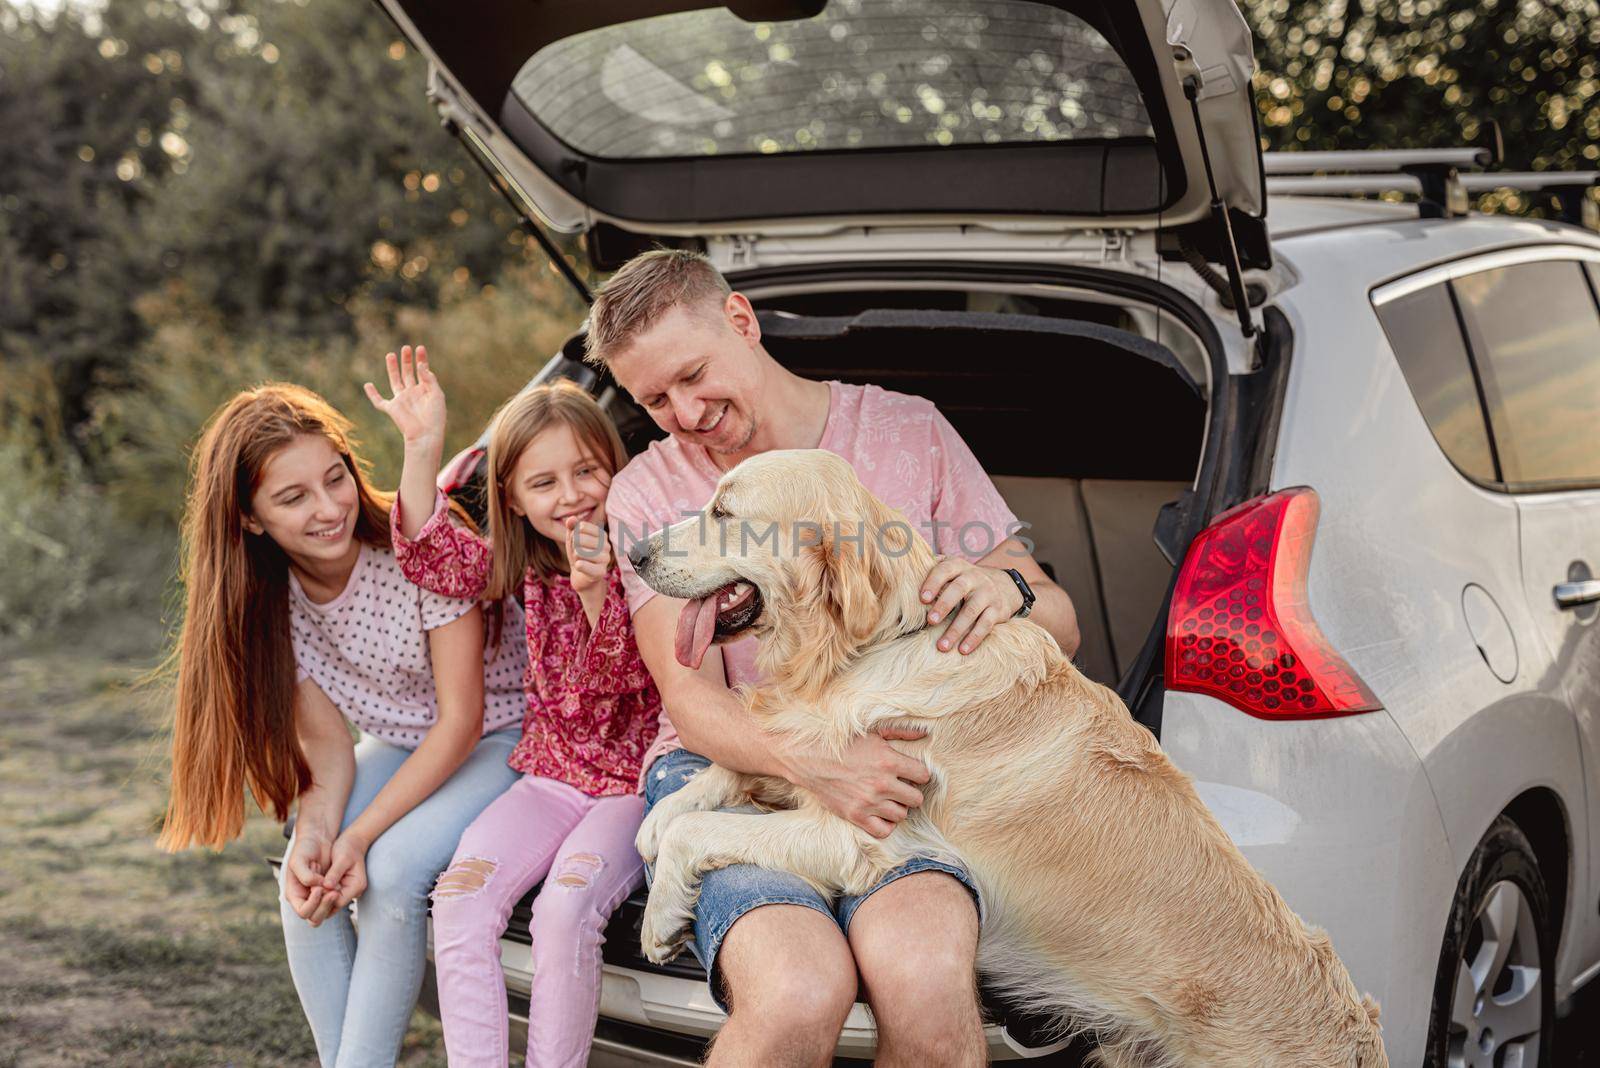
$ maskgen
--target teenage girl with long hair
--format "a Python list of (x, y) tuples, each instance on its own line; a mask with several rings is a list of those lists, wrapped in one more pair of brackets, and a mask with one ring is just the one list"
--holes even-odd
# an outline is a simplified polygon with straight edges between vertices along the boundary
[[(467, 825), (517, 779), (507, 765), (522, 716), (520, 646), (504, 641), (486, 656), (483, 617), (477, 604), (430, 594), (405, 580), (395, 559), (389, 526), (390, 498), (373, 490), (351, 444), (349, 421), (314, 392), (275, 382), (239, 393), (214, 415), (195, 450), (183, 528), (186, 610), (175, 658), (177, 678), (170, 801), (159, 842), (163, 848), (221, 847), (243, 830), (245, 790), (279, 821), (299, 810), (282, 868), (281, 914), (291, 972), (325, 1068), (394, 1064), (425, 970), (427, 894)], [(354, 901), (361, 925), (358, 938), (347, 907)]]
[(506, 403), (491, 424), (488, 449), (489, 538), (450, 520), (444, 498), (435, 489), (445, 426), (445, 398), (422, 347), (387, 356), (391, 400), (368, 385), (369, 399), (392, 418), (407, 443), (394, 527), (400, 564), (406, 575), (431, 591), (472, 600), (508, 598), (523, 605), (527, 646), (526, 714), (511, 766), (523, 776), (468, 827), (433, 896), (434, 945), (446, 1046), (452, 1068), (507, 1064), (507, 998), (498, 945), (517, 900), (543, 878), (531, 920), (533, 970), (526, 1064), (580, 1068), (588, 1061), (600, 995), (602, 930), (610, 913), (642, 880), (642, 864), (633, 843), (645, 809), (637, 790), (642, 758), (657, 734), (661, 701), (635, 643), (629, 611), (603, 528), (610, 481), (627, 460), (617, 430), (592, 397), (569, 381), (532, 387)]

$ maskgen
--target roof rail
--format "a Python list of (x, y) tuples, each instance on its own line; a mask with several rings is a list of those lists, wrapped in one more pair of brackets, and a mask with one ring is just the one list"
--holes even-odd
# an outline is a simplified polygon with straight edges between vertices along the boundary
[(1375, 194), (1397, 192), (1420, 195), (1422, 191), (1422, 182), (1417, 176), (1408, 174), (1376, 174), (1372, 175), (1334, 175), (1330, 176), (1290, 175), (1267, 177), (1268, 194), (1285, 195), (1330, 195)]
[(1600, 171), (1545, 171), (1541, 172), (1492, 172), (1460, 176), (1462, 184), (1470, 192), (1479, 193), (1502, 188), (1535, 191), (1542, 191), (1565, 187), (1575, 187), (1586, 188), (1600, 185)]
[[(1375, 195), (1392, 192), (1419, 196), (1425, 217), (1441, 214), (1465, 214), (1469, 197), (1498, 189), (1547, 194), (1556, 200), (1561, 221), (1600, 231), (1600, 204), (1588, 191), (1600, 186), (1600, 171), (1483, 172), (1459, 175), (1454, 169), (1463, 158), (1480, 159), (1486, 149), (1446, 150), (1361, 152), (1263, 153), (1267, 162), (1267, 192), (1272, 195), (1333, 196), (1358, 194)], [(1406, 158), (1406, 165), (1400, 171), (1362, 165), (1371, 157)], [(1460, 207), (1450, 212), (1429, 212), (1429, 201), (1446, 204), (1455, 196)], [(1354, 173), (1315, 175), (1311, 170), (1341, 170)]]
[[(1461, 148), (1263, 153), (1263, 164), (1270, 191), (1320, 195), (1398, 191), (1418, 194), (1418, 209), (1423, 218), (1464, 216), (1470, 209), (1470, 200), (1459, 180), (1460, 169), (1475, 170), (1498, 162), (1500, 155), (1496, 147), (1474, 146)], [(1318, 172), (1331, 172), (1344, 174), (1340, 177), (1310, 177)]]
[(1592, 230), (1600, 230), (1600, 204), (1587, 192), (1600, 184), (1600, 171), (1546, 171), (1542, 172), (1507, 172), (1466, 175), (1459, 178), (1464, 189), (1471, 195), (1504, 188), (1546, 194), (1554, 197), (1558, 203), (1561, 220)]
[(1264, 173), (1269, 176), (1288, 175), (1308, 175), (1320, 172), (1362, 173), (1368, 174), (1398, 173), (1421, 167), (1452, 167), (1458, 169), (1481, 169), (1495, 162), (1493, 151), (1485, 146), (1447, 149), (1414, 149), (1353, 151), (1263, 152)]

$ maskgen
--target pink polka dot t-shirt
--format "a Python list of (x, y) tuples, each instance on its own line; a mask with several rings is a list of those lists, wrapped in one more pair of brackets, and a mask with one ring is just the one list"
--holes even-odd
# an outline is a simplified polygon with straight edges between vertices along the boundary
[[(314, 604), (291, 572), (290, 579), (291, 629), (298, 679), (312, 678), (347, 719), (363, 732), (404, 748), (415, 749), (437, 718), (437, 701), (427, 632), (455, 621), (476, 603), (443, 597), (420, 589), (404, 577), (392, 551), (362, 543), (355, 567), (343, 591), (330, 602)], [(521, 642), (502, 640), (497, 648), (485, 648), (484, 733), (520, 725), (523, 710), (522, 681), (526, 652)]]

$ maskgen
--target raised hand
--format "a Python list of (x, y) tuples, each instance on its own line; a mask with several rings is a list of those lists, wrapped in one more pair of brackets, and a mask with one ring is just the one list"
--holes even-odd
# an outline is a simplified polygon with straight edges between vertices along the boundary
[(407, 446), (436, 445), (442, 448), (446, 422), (446, 402), (443, 390), (430, 368), (425, 346), (417, 346), (413, 352), (412, 346), (403, 346), (398, 356), (393, 352), (387, 353), (385, 359), (392, 399), (385, 400), (379, 390), (370, 382), (364, 384), (365, 393), (375, 408), (389, 416), (401, 433)]

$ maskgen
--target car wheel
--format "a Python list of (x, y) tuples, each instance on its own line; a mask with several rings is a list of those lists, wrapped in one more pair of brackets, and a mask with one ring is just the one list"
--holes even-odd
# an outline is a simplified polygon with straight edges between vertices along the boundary
[(1429, 1029), (1428, 1068), (1543, 1068), (1550, 1063), (1554, 1020), (1554, 937), (1545, 882), (1529, 842), (1515, 822), (1499, 816), (1476, 849), (1458, 886), (1441, 954)]

